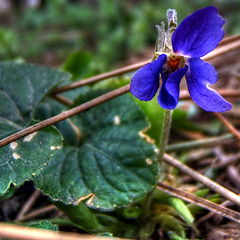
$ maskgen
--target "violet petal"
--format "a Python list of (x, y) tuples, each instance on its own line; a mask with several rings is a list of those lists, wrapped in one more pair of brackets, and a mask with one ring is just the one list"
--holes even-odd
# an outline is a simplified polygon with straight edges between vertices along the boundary
[(220, 95), (213, 89), (208, 86), (210, 82), (211, 83), (215, 82), (216, 77), (217, 75), (216, 71), (213, 66), (199, 59), (191, 58), (189, 61), (189, 70), (186, 74), (187, 83), (189, 92), (194, 102), (199, 106), (206, 111), (213, 112), (223, 112), (231, 109), (231, 104), (228, 102)]
[(219, 43), (222, 39), (224, 35), (224, 30), (223, 32), (222, 27), (225, 22), (223, 18), (219, 15), (217, 10), (214, 6), (210, 6), (196, 11), (184, 19), (179, 25), (173, 34), (172, 39), (172, 43), (174, 52), (177, 52), (184, 55), (192, 57), (201, 57), (212, 51)]
[(183, 77), (185, 74), (188, 68), (186, 65), (184, 68), (179, 69), (176, 71), (170, 74), (166, 80), (163, 74), (162, 75), (163, 83), (159, 94), (158, 101), (161, 107), (168, 109), (174, 109), (176, 106), (178, 102), (179, 98), (180, 86), (180, 82)]
[(167, 56), (163, 54), (158, 57), (158, 59), (147, 64), (141, 68), (136, 72), (132, 78), (130, 85), (130, 92), (137, 98), (144, 101), (148, 101), (152, 99), (157, 91), (159, 87), (159, 75), (162, 71), (162, 67), (166, 61)]

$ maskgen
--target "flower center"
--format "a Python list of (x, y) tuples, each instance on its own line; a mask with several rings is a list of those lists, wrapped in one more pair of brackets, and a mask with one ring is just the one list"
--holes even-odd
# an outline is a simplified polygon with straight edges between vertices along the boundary
[(180, 65), (181, 57), (177, 56), (173, 56), (175, 55), (171, 56), (170, 56), (167, 63), (168, 63), (169, 68), (174, 72), (179, 66)]
[(167, 62), (168, 68), (169, 68), (171, 72), (173, 72), (180, 68), (184, 66), (185, 60), (183, 56), (173, 55), (171, 54), (168, 58)]

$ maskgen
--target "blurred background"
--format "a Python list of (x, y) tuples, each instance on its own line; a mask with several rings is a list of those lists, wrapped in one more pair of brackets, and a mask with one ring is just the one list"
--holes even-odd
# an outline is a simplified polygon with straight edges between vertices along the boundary
[(221, 14), (226, 18), (227, 22), (225, 28), (227, 35), (235, 34), (240, 32), (240, 0), (215, 0), (211, 1), (201, 0), (130, 0), (123, 1), (119, 0), (0, 0), (0, 60), (24, 60), (29, 62), (52, 66), (61, 66), (67, 59), (68, 63), (73, 61), (83, 65), (83, 70), (85, 65), (91, 68), (91, 71), (82, 72), (80, 76), (90, 75), (113, 69), (115, 67), (127, 64), (150, 57), (154, 49), (154, 45), (156, 37), (156, 31), (155, 26), (165, 19), (165, 13), (168, 8), (175, 8), (178, 13), (178, 23), (187, 15), (199, 8), (210, 5), (217, 6)]

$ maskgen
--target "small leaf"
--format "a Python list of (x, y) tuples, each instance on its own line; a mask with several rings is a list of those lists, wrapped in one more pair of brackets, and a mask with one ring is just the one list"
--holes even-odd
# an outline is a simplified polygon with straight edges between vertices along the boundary
[(156, 96), (152, 101), (144, 102), (146, 101), (141, 101), (136, 98), (134, 98), (136, 102), (140, 107), (151, 124), (149, 129), (147, 129), (146, 133), (153, 139), (157, 145), (159, 144), (162, 128), (163, 116), (163, 112), (164, 114), (163, 108), (160, 107), (157, 101)]
[(72, 74), (72, 80), (88, 77), (95, 74), (96, 70), (94, 70), (92, 64), (91, 64), (93, 59), (92, 55), (90, 53), (83, 51), (76, 51), (78, 52), (71, 53), (68, 57), (63, 66), (63, 69), (68, 72)]
[[(22, 184), (23, 182), (32, 178), (32, 176), (37, 175), (51, 160), (53, 156), (62, 146), (62, 140), (60, 135), (58, 131), (52, 127), (29, 135), (24, 138), (17, 141), (13, 142), (6, 146), (0, 148), (0, 193), (3, 194), (7, 191), (11, 184), (18, 186)], [(0, 127), (0, 131), (2, 130)]]
[(15, 63), (8, 62), (6, 63), (0, 63), (0, 99), (2, 104), (0, 111), (0, 117), (7, 119), (16, 123), (25, 123), (31, 120), (34, 108), (36, 107), (43, 98), (51, 89), (64, 80), (69, 79), (70, 75), (66, 73), (54, 70), (46, 67), (36, 66), (31, 64)]
[[(84, 137), (81, 146), (65, 146), (55, 157), (55, 161), (51, 163), (43, 173), (35, 179), (36, 186), (53, 199), (60, 201), (66, 204), (76, 204), (86, 199), (87, 206), (108, 210), (123, 206), (141, 198), (155, 186), (158, 175), (158, 165), (156, 161), (156, 155), (154, 151), (155, 146), (146, 142), (141, 136), (140, 132), (148, 126), (143, 115), (132, 101), (131, 97), (125, 95), (100, 105), (82, 114), (78, 117), (76, 123), (79, 127)], [(81, 101), (85, 101), (94, 95), (92, 90), (87, 96), (81, 96)]]
[(180, 221), (176, 218), (168, 214), (164, 213), (163, 214), (156, 216), (156, 220), (160, 225), (162, 230), (167, 232), (168, 231), (172, 231), (178, 234), (183, 237), (185, 237), (185, 230), (183, 225), (181, 221)]
[(186, 238), (178, 235), (173, 232), (169, 231), (168, 234), (170, 240), (189, 240)]
[(42, 229), (49, 230), (58, 231), (59, 229), (58, 225), (54, 224), (49, 220), (38, 220), (40, 221), (35, 221), (27, 223), (24, 225), (26, 226)]
[[(69, 78), (68, 74), (44, 67), (27, 64), (9, 63), (0, 63), (0, 100), (2, 104), (0, 110), (0, 137), (3, 138), (30, 125), (30, 124), (34, 122), (33, 116), (36, 108), (39, 103), (53, 87), (60, 83), (60, 82)], [(19, 140), (13, 142), (5, 146), (0, 148), (0, 195), (5, 194), (11, 185), (18, 186), (27, 180), (31, 179), (33, 175), (37, 174), (51, 161), (53, 156), (62, 146), (62, 138), (58, 130), (52, 127), (48, 127), (48, 128), (31, 134)]]
[(60, 204), (57, 204), (57, 207), (64, 211), (71, 221), (79, 228), (88, 232), (95, 233), (103, 232), (107, 232), (107, 228), (101, 225), (94, 213), (83, 203), (80, 203), (80, 204), (76, 206), (72, 206)]
[(181, 199), (174, 197), (169, 197), (168, 199), (168, 203), (175, 209), (180, 216), (184, 219), (187, 224), (192, 225), (194, 221), (194, 218), (190, 211), (186, 205)]

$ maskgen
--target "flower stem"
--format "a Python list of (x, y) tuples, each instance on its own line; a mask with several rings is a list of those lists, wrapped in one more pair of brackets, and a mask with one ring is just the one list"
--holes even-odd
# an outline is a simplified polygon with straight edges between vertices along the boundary
[[(159, 164), (162, 160), (163, 156), (165, 152), (166, 146), (168, 142), (171, 125), (172, 115), (172, 110), (164, 109), (162, 129), (160, 138), (159, 149), (158, 158)], [(147, 194), (143, 207), (142, 219), (146, 221), (147, 218), (150, 214), (150, 209), (153, 196), (154, 192), (156, 189), (155, 187), (152, 191)]]
[(168, 142), (171, 125), (172, 117), (172, 110), (164, 109), (163, 119), (162, 130), (160, 138), (159, 147), (158, 161), (160, 162), (161, 161), (163, 156), (165, 152), (166, 147)]

